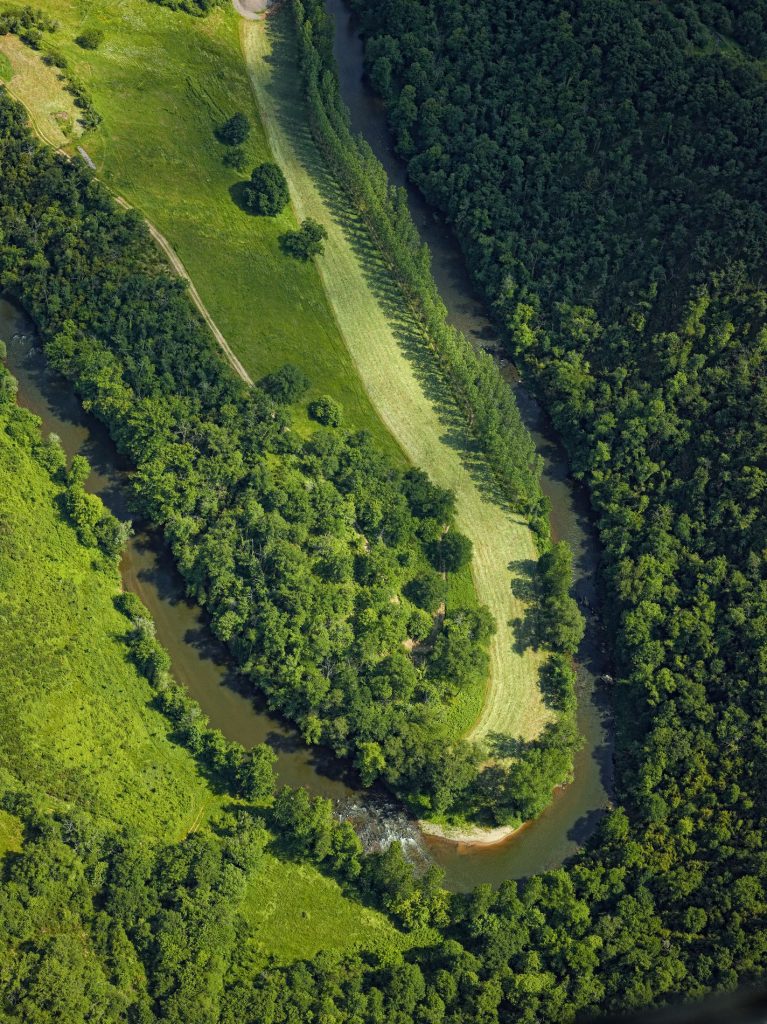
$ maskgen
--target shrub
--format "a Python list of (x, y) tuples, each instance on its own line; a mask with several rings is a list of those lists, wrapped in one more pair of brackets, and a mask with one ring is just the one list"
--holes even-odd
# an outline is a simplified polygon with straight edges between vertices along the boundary
[(280, 246), (286, 254), (302, 261), (307, 261), (311, 258), (322, 254), (324, 250), (324, 240), (328, 238), (326, 229), (317, 222), (311, 219), (307, 219), (302, 222), (298, 231), (288, 232), (280, 237)]
[(289, 201), (289, 193), (286, 179), (278, 166), (272, 163), (263, 163), (253, 170), (249, 185), (245, 190), (245, 205), (250, 212), (264, 216), (276, 216), (282, 211)]
[(104, 38), (104, 34), (102, 30), (96, 29), (87, 29), (76, 37), (75, 41), (77, 45), (86, 50), (96, 50), (101, 44)]
[(217, 138), (226, 145), (231, 146), (238, 146), (245, 142), (250, 135), (251, 127), (248, 117), (243, 112), (237, 112), (222, 125), (217, 129)]
[(308, 389), (310, 382), (307, 376), (297, 367), (292, 364), (285, 364), (277, 370), (266, 376), (259, 382), (259, 386), (271, 396), (278, 404), (290, 404), (298, 400)]
[(329, 396), (323, 395), (309, 404), (308, 409), (310, 417), (323, 425), (333, 427), (339, 426), (342, 420), (342, 407), (339, 403)]
[(223, 160), (224, 165), (239, 171), (244, 170), (247, 159), (244, 149), (240, 146), (230, 148), (224, 153)]

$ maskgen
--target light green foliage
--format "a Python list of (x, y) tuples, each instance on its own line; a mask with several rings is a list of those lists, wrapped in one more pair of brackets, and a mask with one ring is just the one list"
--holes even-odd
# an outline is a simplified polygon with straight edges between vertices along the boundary
[[(15, 441), (0, 427), (0, 615), (3, 624), (0, 663), (0, 762), (20, 778), (61, 801), (75, 803), (114, 821), (139, 826), (148, 834), (180, 837), (218, 802), (199, 776), (191, 756), (168, 740), (169, 725), (162, 715), (150, 708), (152, 689), (128, 660), (123, 638), (128, 622), (113, 606), (120, 584), (115, 566), (79, 543), (75, 529), (61, 518), (59, 506), (64, 491), (32, 455), (25, 437)], [(30, 428), (32, 438), (38, 429), (30, 415), (6, 406), (6, 415)]]

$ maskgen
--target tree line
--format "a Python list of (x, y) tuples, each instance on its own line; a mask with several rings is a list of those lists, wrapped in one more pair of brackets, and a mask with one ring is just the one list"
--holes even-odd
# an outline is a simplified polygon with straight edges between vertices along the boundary
[[(308, 744), (323, 744), (348, 761), (367, 786), (380, 779), (420, 815), (457, 811), (491, 821), (522, 820), (532, 806), (547, 802), (552, 786), (561, 779), (562, 750), (572, 738), (566, 730), (554, 735), (557, 778), (552, 779), (538, 767), (532, 787), (500, 786), (496, 772), (482, 765), (482, 751), (445, 732), (444, 709), (466, 687), (487, 676), (487, 646), (495, 624), (484, 609), (449, 607), (443, 620), (434, 616), (445, 595), (444, 575), (465, 566), (471, 547), (454, 527), (454, 498), (417, 470), (397, 471), (376, 449), (367, 434), (321, 424), (306, 439), (290, 428), (290, 403), (300, 400), (307, 382), (290, 366), (267, 376), (257, 388), (245, 388), (223, 363), (184, 295), (183, 285), (167, 275), (139, 217), (120, 210), (86, 170), (33, 144), (14, 104), (3, 98), (0, 169), (3, 175), (0, 285), (18, 298), (38, 324), (50, 362), (71, 381), (135, 469), (131, 476), (141, 515), (161, 527), (187, 586), (188, 596), (205, 608), (215, 634), (227, 647), (241, 674), (272, 708), (297, 725)], [(82, 491), (82, 467), (71, 469), (69, 502), (84, 536), (105, 534), (113, 528), (106, 520), (102, 528)], [(340, 412), (326, 402), (313, 414), (336, 423)]]

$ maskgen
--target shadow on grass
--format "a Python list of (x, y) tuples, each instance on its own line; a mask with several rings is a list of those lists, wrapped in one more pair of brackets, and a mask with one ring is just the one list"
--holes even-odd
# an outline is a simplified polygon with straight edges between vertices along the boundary
[(456, 451), (482, 495), (508, 510), (508, 503), (498, 491), (497, 484), (483, 453), (470, 434), (465, 416), (457, 406), (449, 386), (440, 371), (437, 356), (430, 347), (421, 327), (408, 308), (402, 291), (348, 197), (330, 172), (313, 139), (299, 75), (296, 74), (297, 54), (288, 12), (284, 11), (270, 19), (267, 29), (272, 46), (272, 54), (267, 58), (272, 74), (268, 86), (280, 127), (290, 140), (303, 167), (315, 184), (331, 217), (341, 229), (347, 242), (358, 260), (368, 285), (386, 317), (401, 349), (408, 359), (422, 388), (438, 415), (443, 430), (441, 441)]

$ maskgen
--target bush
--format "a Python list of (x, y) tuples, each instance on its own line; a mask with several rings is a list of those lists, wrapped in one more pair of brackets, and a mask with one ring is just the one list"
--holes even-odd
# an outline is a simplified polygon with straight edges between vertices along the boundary
[(308, 377), (297, 367), (292, 364), (286, 364), (280, 368), (266, 376), (259, 382), (259, 386), (271, 396), (278, 404), (291, 404), (296, 401), (305, 393), (310, 384)]
[(237, 112), (222, 125), (218, 129), (216, 133), (218, 139), (227, 146), (238, 146), (245, 142), (250, 135), (251, 127), (248, 117), (243, 112)]
[(102, 30), (96, 29), (87, 29), (76, 37), (75, 41), (77, 45), (86, 50), (96, 50), (101, 44), (104, 38), (104, 34)]
[(310, 417), (323, 425), (333, 427), (337, 427), (341, 424), (342, 418), (342, 406), (330, 396), (324, 395), (309, 404), (308, 409)]
[(278, 166), (272, 163), (263, 163), (254, 169), (252, 173), (249, 186), (245, 189), (245, 205), (250, 212), (264, 216), (276, 216), (282, 211), (289, 201), (289, 193), (286, 179)]
[(240, 145), (229, 149), (224, 153), (223, 160), (224, 165), (239, 171), (243, 171), (246, 164), (247, 158), (245, 151)]
[(280, 246), (286, 254), (302, 261), (307, 261), (311, 258), (322, 254), (324, 250), (324, 240), (328, 238), (326, 229), (317, 222), (311, 219), (307, 219), (302, 222), (298, 231), (288, 232), (280, 237)]

